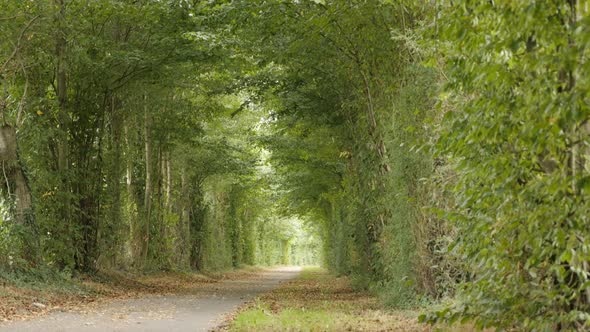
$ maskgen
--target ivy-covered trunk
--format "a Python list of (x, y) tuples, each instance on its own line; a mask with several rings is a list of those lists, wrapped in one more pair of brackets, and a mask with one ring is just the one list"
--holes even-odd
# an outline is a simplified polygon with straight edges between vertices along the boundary
[(19, 250), (22, 255), (22, 259), (28, 262), (31, 266), (35, 266), (39, 260), (39, 242), (38, 233), (32, 201), (31, 191), (29, 187), (28, 181), (18, 153), (17, 140), (17, 133), (14, 127), (5, 125), (0, 128), (0, 161), (2, 169), (2, 184), (1, 189), (3, 197), (9, 208), (10, 212), (13, 216), (14, 229), (16, 234), (21, 241)]

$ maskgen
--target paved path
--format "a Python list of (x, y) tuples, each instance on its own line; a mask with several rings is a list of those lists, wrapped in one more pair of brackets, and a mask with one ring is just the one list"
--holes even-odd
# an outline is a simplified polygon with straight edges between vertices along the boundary
[(101, 305), (87, 312), (82, 307), (80, 311), (68, 312), (54, 312), (48, 315), (28, 321), (13, 322), (0, 324), (0, 332), (22, 332), (100, 331), (164, 331), (168, 332), (185, 331), (208, 331), (221, 323), (221, 319), (225, 314), (230, 313), (242, 304), (252, 299), (258, 294), (271, 290), (280, 283), (296, 277), (300, 273), (300, 268), (280, 268), (261, 273), (261, 277), (241, 280), (230, 280), (212, 284), (200, 285), (195, 295), (156, 296), (123, 300), (115, 300)]

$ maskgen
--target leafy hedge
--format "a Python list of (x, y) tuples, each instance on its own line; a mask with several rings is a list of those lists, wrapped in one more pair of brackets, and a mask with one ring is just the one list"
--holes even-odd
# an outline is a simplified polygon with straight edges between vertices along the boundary
[(438, 44), (449, 74), (446, 101), (455, 108), (446, 114), (445, 125), (439, 144), (439, 153), (452, 161), (457, 173), (455, 192), (457, 205), (448, 214), (460, 231), (455, 250), (467, 263), (468, 275), (456, 304), (437, 313), (433, 320), (473, 319), (479, 326), (541, 331), (558, 330), (584, 330), (590, 327), (590, 280), (589, 176), (588, 121), (590, 113), (588, 106), (589, 79), (588, 52), (590, 29), (587, 5), (573, 1), (458, 1), (443, 7), (437, 26), (441, 39)]

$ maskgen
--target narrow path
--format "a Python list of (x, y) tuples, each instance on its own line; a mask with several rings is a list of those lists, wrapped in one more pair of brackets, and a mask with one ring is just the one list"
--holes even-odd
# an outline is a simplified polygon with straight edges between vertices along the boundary
[(32, 320), (0, 324), (0, 332), (17, 331), (41, 331), (46, 332), (79, 331), (208, 331), (221, 323), (220, 319), (260, 293), (270, 291), (281, 283), (297, 276), (300, 272), (300, 268), (292, 267), (290, 268), (279, 268), (261, 273), (259, 277), (239, 280), (230, 280), (212, 284), (198, 285), (190, 295), (170, 296), (155, 296), (133, 299), (111, 301), (89, 310), (84, 308), (73, 312), (55, 312), (43, 317), (37, 318)]

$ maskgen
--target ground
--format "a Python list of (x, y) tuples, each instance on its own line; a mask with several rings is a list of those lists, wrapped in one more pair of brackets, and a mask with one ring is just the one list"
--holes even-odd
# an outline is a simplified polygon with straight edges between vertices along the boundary
[(296, 277), (299, 273), (299, 268), (278, 268), (269, 270), (258, 269), (254, 272), (242, 271), (230, 273), (215, 279), (193, 274), (168, 274), (115, 281), (109, 277), (109, 283), (99, 283), (95, 280), (86, 282), (84, 286), (92, 288), (94, 292), (81, 291), (77, 294), (68, 295), (63, 292), (53, 291), (44, 293), (39, 290), (3, 286), (3, 295), (0, 295), (0, 305), (3, 309), (3, 320), (10, 320), (0, 324), (0, 332), (7, 331), (130, 331), (206, 331), (220, 324), (223, 315), (233, 311), (260, 293), (269, 291), (281, 282)]
[(222, 273), (211, 273), (203, 274), (179, 272), (170, 272), (145, 275), (140, 275), (125, 273), (99, 272), (91, 276), (72, 279), (59, 276), (46, 274), (18, 276), (8, 276), (0, 275), (0, 322), (28, 319), (46, 314), (51, 311), (68, 310), (76, 308), (92, 306), (113, 300), (135, 298), (153, 295), (183, 294), (205, 285), (218, 283), (224, 280), (245, 279), (256, 277), (261, 269), (248, 268)]
[[(436, 330), (418, 322), (417, 318), (421, 310), (397, 310), (385, 308), (376, 297), (366, 292), (353, 289), (348, 278), (332, 276), (321, 268), (306, 268), (302, 271), (298, 268), (281, 267), (272, 269), (250, 269), (213, 276), (205, 276), (197, 274), (171, 273), (146, 276), (105, 275), (99, 278), (88, 279), (76, 286), (60, 287), (55, 285), (48, 290), (47, 285), (37, 287), (0, 284), (0, 322), (0, 331), (134, 331), (206, 331), (212, 329), (216, 331), (397, 331), (424, 332)], [(441, 330), (454, 331), (472, 331), (464, 327)]]
[(430, 327), (418, 322), (417, 318), (421, 310), (386, 310), (378, 300), (367, 292), (353, 290), (347, 277), (336, 277), (319, 268), (306, 268), (299, 278), (284, 284), (272, 291), (264, 294), (242, 309), (239, 314), (229, 318), (229, 320), (221, 330), (228, 331), (413, 331), (418, 332), (431, 331)]

